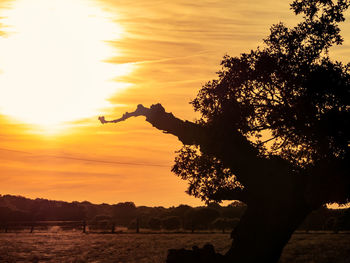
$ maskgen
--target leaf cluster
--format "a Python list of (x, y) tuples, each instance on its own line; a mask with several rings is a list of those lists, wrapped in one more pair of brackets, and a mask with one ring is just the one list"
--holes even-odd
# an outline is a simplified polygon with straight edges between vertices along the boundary
[[(322, 161), (332, 159), (343, 160), (349, 158), (350, 128), (350, 65), (331, 60), (329, 56), (329, 47), (342, 44), (343, 40), (340, 34), (339, 23), (344, 21), (344, 12), (350, 5), (350, 0), (296, 0), (290, 6), (296, 15), (302, 15), (303, 20), (294, 27), (289, 28), (283, 23), (274, 24), (270, 30), (270, 34), (264, 41), (264, 46), (235, 57), (225, 56), (221, 64), (222, 68), (218, 73), (218, 78), (208, 82), (200, 90), (197, 96), (191, 103), (196, 111), (202, 115), (199, 123), (205, 126), (238, 131), (252, 142), (263, 158), (281, 157), (299, 169), (304, 169)], [(214, 156), (209, 156), (201, 152), (199, 148), (185, 146), (178, 152), (172, 172), (189, 181), (188, 193), (208, 201), (213, 192), (222, 187), (235, 189), (241, 187), (230, 170), (225, 168), (224, 164)]]
[(218, 73), (218, 79), (212, 80), (202, 87), (197, 96), (192, 102), (195, 110), (200, 112), (202, 116), (201, 122), (207, 125), (221, 125), (223, 129), (228, 128), (236, 129), (248, 137), (254, 139), (255, 144), (263, 154), (277, 154), (289, 161), (301, 166), (326, 158), (343, 157), (348, 154), (350, 137), (350, 64), (345, 65), (340, 62), (334, 62), (329, 58), (328, 50), (333, 44), (338, 45), (342, 43), (338, 23), (344, 21), (343, 12), (349, 7), (349, 1), (340, 0), (336, 3), (324, 0), (314, 1), (303, 1), (294, 1), (291, 6), (295, 13), (304, 15), (303, 21), (293, 28), (288, 28), (282, 22), (272, 26), (270, 35), (264, 40), (265, 46), (236, 57), (225, 56), (222, 62), (222, 69)]
[(225, 168), (221, 161), (214, 157), (206, 154), (201, 154), (198, 148), (194, 146), (185, 146), (177, 152), (178, 154), (175, 160), (175, 164), (172, 169), (173, 172), (184, 180), (188, 180), (189, 184), (187, 192), (190, 195), (200, 198), (208, 203), (212, 200), (211, 196), (222, 186), (229, 186), (232, 190), (238, 188), (243, 188), (243, 186), (238, 182), (236, 178), (228, 168)]

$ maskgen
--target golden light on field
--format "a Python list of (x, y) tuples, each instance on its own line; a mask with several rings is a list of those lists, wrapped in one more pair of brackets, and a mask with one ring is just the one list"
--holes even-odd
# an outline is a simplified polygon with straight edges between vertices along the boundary
[(8, 8), (2, 10), (0, 15), (4, 33), (1, 37), (0, 46), (0, 113), (29, 124), (37, 124), (48, 129), (54, 128), (58, 124), (96, 115), (103, 108), (108, 106), (107, 99), (119, 90), (126, 87), (126, 83), (116, 82), (115, 79), (129, 73), (131, 69), (128, 65), (111, 64), (104, 61), (118, 54), (117, 50), (109, 45), (108, 41), (120, 39), (123, 35), (123, 29), (115, 22), (116, 14), (111, 15), (96, 5), (95, 1), (83, 0), (16, 0), (9, 3)]

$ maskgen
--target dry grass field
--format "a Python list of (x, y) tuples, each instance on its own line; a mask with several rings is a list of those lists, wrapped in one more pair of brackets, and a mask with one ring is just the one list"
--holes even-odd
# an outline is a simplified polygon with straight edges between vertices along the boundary
[[(131, 233), (127, 234), (83, 234), (79, 232), (75, 232), (61, 231), (63, 232), (29, 233), (0, 233), (0, 262), (86, 262), (155, 263), (165, 262), (166, 255), (169, 248), (190, 248), (195, 244), (201, 246), (208, 242), (213, 243), (219, 252), (225, 252), (229, 247), (231, 241), (228, 234), (135, 234)], [(300, 233), (295, 233), (284, 251), (280, 263), (304, 263), (308, 262), (313, 263), (345, 263), (350, 262), (350, 234), (316, 233), (308, 234)]]

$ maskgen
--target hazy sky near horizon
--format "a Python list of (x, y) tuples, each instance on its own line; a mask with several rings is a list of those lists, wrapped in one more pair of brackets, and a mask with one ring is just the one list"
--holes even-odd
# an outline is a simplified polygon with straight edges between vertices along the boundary
[[(157, 205), (168, 206), (181, 204), (200, 205), (201, 201), (185, 194), (187, 184), (170, 172), (176, 152), (182, 146), (175, 137), (163, 133), (153, 128), (142, 118), (134, 118), (117, 125), (101, 125), (97, 120), (97, 115), (104, 115), (108, 118), (117, 118), (126, 111), (133, 111), (139, 103), (149, 106), (154, 103), (162, 103), (166, 110), (181, 118), (193, 120), (197, 117), (189, 103), (203, 84), (212, 79), (220, 68), (220, 61), (225, 54), (235, 56), (262, 45), (262, 39), (267, 36), (271, 25), (283, 21), (292, 26), (298, 20), (289, 9), (289, 1), (266, 0), (226, 1), (205, 0), (201, 1), (176, 0), (172, 1), (141, 0), (7, 0), (0, 3), (0, 194), (14, 194), (34, 198), (38, 197), (65, 201), (86, 200), (96, 203), (115, 203), (123, 201), (132, 201), (139, 205)], [(343, 24), (344, 45), (332, 50), (332, 56), (344, 62), (350, 62), (350, 19)]]

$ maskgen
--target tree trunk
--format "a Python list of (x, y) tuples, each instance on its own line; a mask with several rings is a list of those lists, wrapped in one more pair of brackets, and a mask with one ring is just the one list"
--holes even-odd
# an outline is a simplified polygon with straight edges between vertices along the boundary
[[(199, 146), (201, 152), (214, 156), (223, 162), (224, 166), (232, 170), (238, 181), (244, 185), (244, 189), (235, 189), (228, 192), (224, 189), (221, 200), (241, 200), (249, 205), (233, 235), (234, 240), (231, 249), (223, 256), (216, 253), (211, 245), (205, 246), (201, 249), (196, 247), (191, 251), (183, 249), (179, 250), (169, 250), (167, 263), (213, 263), (230, 262), (235, 263), (266, 262), (271, 263), (278, 262), (283, 249), (293, 233), (311, 211), (323, 203), (323, 199), (315, 198), (315, 189), (323, 194), (325, 188), (314, 186), (317, 180), (313, 180), (307, 181), (302, 174), (294, 172), (294, 166), (278, 156), (261, 157), (256, 147), (243, 135), (235, 128), (219, 122), (214, 125), (203, 125), (178, 119), (172, 114), (167, 112), (159, 103), (148, 108), (139, 105), (133, 113), (125, 113), (121, 118), (111, 121), (106, 121), (103, 116), (99, 118), (102, 123), (112, 122), (117, 123), (131, 117), (142, 116), (157, 129), (177, 136), (184, 145), (194, 145)], [(324, 170), (328, 173), (335, 168), (327, 164)], [(322, 171), (318, 170), (312, 173), (317, 179)], [(329, 186), (321, 182), (321, 186)], [(216, 194), (220, 194), (219, 188)]]
[(300, 204), (296, 204), (292, 206), (286, 204), (282, 207), (278, 204), (262, 202), (256, 205), (249, 205), (240, 222), (232, 234), (233, 240), (232, 247), (225, 256), (228, 262), (244, 263), (253, 262), (264, 262), (273, 263), (278, 262), (284, 247), (288, 242), (293, 233), (311, 211), (311, 210), (308, 206)]
[(287, 195), (283, 197), (276, 195), (275, 200), (262, 200), (253, 204), (249, 204), (239, 223), (232, 233), (233, 242), (230, 250), (223, 256), (215, 252), (213, 248), (205, 246), (201, 249), (196, 248), (192, 250), (187, 250), (183, 249), (177, 250), (171, 249), (168, 253), (167, 263), (250, 263), (254, 262), (265, 263), (276, 263), (278, 262), (284, 247), (288, 242), (292, 234), (312, 210), (301, 198), (292, 197)]

